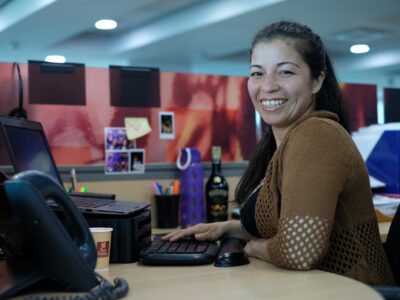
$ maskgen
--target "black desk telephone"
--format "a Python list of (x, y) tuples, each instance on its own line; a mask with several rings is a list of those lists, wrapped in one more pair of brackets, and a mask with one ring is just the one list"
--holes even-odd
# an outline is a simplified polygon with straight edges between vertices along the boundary
[[(36, 171), (26, 171), (15, 175), (11, 180), (0, 172), (0, 257), (3, 256), (0, 261), (0, 300), (8, 298), (30, 286), (40, 281), (47, 281), (51, 283), (51, 287), (64, 291), (90, 291), (86, 296), (78, 299), (116, 299), (126, 295), (128, 288), (127, 284), (123, 279), (117, 278), (114, 282), (116, 287), (94, 272), (97, 257), (94, 242), (87, 224), (81, 213), (74, 205), (61, 186), (46, 174)], [(63, 209), (66, 221), (63, 225), (46, 203), (49, 198), (56, 201)]]

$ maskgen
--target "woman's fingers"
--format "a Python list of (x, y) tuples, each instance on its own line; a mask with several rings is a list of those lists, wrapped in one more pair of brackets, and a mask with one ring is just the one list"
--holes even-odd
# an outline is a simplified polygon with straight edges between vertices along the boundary
[(179, 230), (177, 231), (175, 231), (166, 235), (162, 237), (162, 240), (176, 240), (185, 236), (185, 233), (183, 231)]
[(161, 238), (164, 240), (175, 241), (187, 236), (190, 236), (195, 235), (202, 232), (202, 230), (204, 230), (203, 224), (199, 224), (184, 229), (180, 229), (166, 235)]
[(205, 224), (201, 223), (184, 229), (180, 229), (166, 235), (162, 238), (163, 240), (176, 241), (184, 237), (189, 236), (194, 236), (198, 240), (202, 241), (209, 240), (215, 240), (219, 238), (224, 232), (223, 223), (215, 223)]

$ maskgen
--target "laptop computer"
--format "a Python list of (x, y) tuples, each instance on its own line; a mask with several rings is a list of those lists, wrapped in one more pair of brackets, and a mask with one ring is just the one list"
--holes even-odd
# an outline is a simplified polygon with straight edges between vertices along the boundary
[[(38, 122), (0, 115), (0, 130), (11, 161), (15, 172), (31, 170), (35, 170), (43, 172), (55, 179), (64, 188), (62, 181), (53, 157), (42, 125)], [(97, 197), (91, 199), (88, 197), (81, 197), (74, 195), (70, 195), (71, 199), (82, 212), (92, 214), (102, 214), (125, 215), (135, 213), (150, 206), (150, 203), (135, 202), (104, 199)], [(57, 209), (56, 204), (53, 200), (49, 204), (52, 208)]]

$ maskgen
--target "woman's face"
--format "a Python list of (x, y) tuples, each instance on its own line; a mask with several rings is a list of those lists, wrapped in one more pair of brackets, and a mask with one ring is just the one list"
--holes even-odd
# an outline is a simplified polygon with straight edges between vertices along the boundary
[(321, 87), (324, 77), (323, 72), (317, 80), (312, 79), (309, 67), (304, 61), (294, 46), (289, 40), (276, 39), (271, 41), (258, 43), (254, 48), (252, 53), (250, 69), (250, 76), (248, 80), (248, 90), (254, 106), (265, 122), (275, 128), (285, 129), (289, 127), (302, 116), (315, 110), (315, 98), (312, 91)]

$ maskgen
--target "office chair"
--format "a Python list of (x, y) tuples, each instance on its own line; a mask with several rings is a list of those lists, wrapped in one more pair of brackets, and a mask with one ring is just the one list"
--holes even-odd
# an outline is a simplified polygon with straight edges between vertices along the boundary
[(396, 286), (373, 286), (384, 298), (386, 300), (391, 300), (400, 299), (400, 205), (399, 205), (390, 226), (386, 241), (384, 244), (384, 247), (389, 264), (396, 281)]

